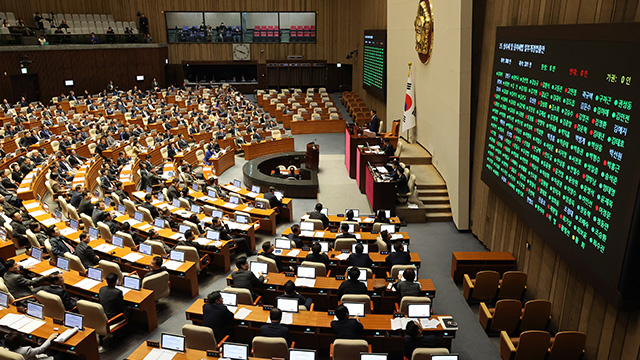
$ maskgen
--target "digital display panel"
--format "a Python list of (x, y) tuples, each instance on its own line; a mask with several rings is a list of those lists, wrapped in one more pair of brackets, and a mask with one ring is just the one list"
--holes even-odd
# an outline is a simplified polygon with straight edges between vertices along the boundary
[(386, 30), (364, 30), (364, 37), (363, 66), (363, 89), (369, 92), (373, 95), (384, 100), (386, 97), (386, 49), (387, 35)]
[[(490, 187), (573, 266), (605, 293), (618, 289), (623, 298), (628, 298), (633, 286), (624, 286), (625, 255), (631, 242), (639, 175), (638, 141), (634, 141), (640, 130), (634, 123), (638, 117), (638, 63), (640, 56), (637, 37), (640, 27), (617, 25), (588, 25), (498, 28), (495, 49), (482, 171), (482, 180)], [(630, 248), (627, 258), (637, 249)]]

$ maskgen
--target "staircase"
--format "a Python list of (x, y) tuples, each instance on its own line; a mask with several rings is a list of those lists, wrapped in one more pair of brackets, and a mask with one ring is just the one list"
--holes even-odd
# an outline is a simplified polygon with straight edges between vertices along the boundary
[(403, 218), (408, 222), (412, 223), (452, 221), (452, 215), (446, 183), (437, 170), (432, 164), (432, 156), (423, 148), (417, 144), (409, 144), (402, 139), (399, 140), (403, 142), (403, 150), (399, 160), (409, 167), (412, 174), (416, 175), (416, 180), (417, 194), (421, 204), (418, 204), (418, 208), (411, 208), (406, 205), (398, 205), (396, 208), (397, 215)]

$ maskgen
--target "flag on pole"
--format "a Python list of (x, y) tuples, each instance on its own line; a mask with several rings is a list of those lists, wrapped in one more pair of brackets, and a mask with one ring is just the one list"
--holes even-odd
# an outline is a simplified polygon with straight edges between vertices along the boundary
[(412, 76), (410, 71), (408, 75), (407, 86), (404, 108), (404, 112), (402, 124), (402, 133), (416, 126), (416, 122), (415, 115), (416, 111), (415, 106), (415, 93), (413, 85)]

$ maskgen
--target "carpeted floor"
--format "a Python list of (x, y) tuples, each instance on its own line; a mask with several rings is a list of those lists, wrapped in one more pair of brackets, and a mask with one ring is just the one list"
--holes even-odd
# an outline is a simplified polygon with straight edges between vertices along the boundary
[[(420, 278), (432, 278), (438, 293), (434, 302), (434, 311), (439, 314), (451, 314), (461, 326), (453, 342), (453, 352), (460, 354), (460, 359), (467, 360), (499, 359), (497, 338), (488, 338), (478, 323), (477, 306), (470, 307), (463, 298), (461, 288), (454, 284), (450, 276), (451, 258), (451, 251), (485, 251), (484, 247), (470, 233), (458, 232), (452, 222), (443, 223), (410, 224), (402, 230), (409, 232), (411, 239), (411, 251), (419, 253), (423, 263), (419, 272)], [(371, 212), (366, 197), (358, 191), (356, 181), (348, 177), (344, 162), (344, 134), (318, 134), (316, 135), (296, 135), (295, 142), (297, 151), (304, 151), (307, 143), (315, 140), (320, 146), (320, 188), (318, 200), (328, 207), (331, 213), (340, 213), (346, 208), (358, 208), (364, 213)], [(132, 329), (132, 334), (126, 338), (106, 342), (108, 351), (100, 356), (104, 360), (118, 360), (124, 358), (147, 339), (158, 340), (162, 332), (181, 333), (181, 328), (186, 322), (184, 310), (195, 301), (179, 294), (172, 294), (169, 298), (161, 299), (158, 305), (159, 328), (149, 334), (139, 329)], [(214, 290), (220, 290), (226, 286), (226, 274), (214, 274), (200, 277), (200, 298)], [(220, 183), (230, 182), (234, 179), (242, 179), (241, 167), (245, 162), (242, 157), (236, 155), (236, 165), (220, 176)], [(294, 218), (298, 218), (315, 205), (316, 199), (295, 199), (293, 203)], [(258, 245), (272, 237), (257, 233), (256, 238)], [(280, 233), (292, 224), (279, 224), (277, 232)], [(334, 95), (334, 102), (344, 112), (339, 99), (339, 95)], [(347, 119), (348, 114), (343, 114)]]

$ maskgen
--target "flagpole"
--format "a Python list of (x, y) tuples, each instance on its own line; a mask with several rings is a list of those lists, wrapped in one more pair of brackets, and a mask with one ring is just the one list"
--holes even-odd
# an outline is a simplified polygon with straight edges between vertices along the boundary
[[(411, 133), (411, 129), (409, 129), (408, 131), (407, 129), (406, 139), (408, 143), (412, 143), (413, 142), (410, 135)], [(408, 62), (408, 73), (407, 77), (409, 78), (411, 76), (411, 72), (412, 62)], [(414, 100), (415, 102), (415, 99)]]

